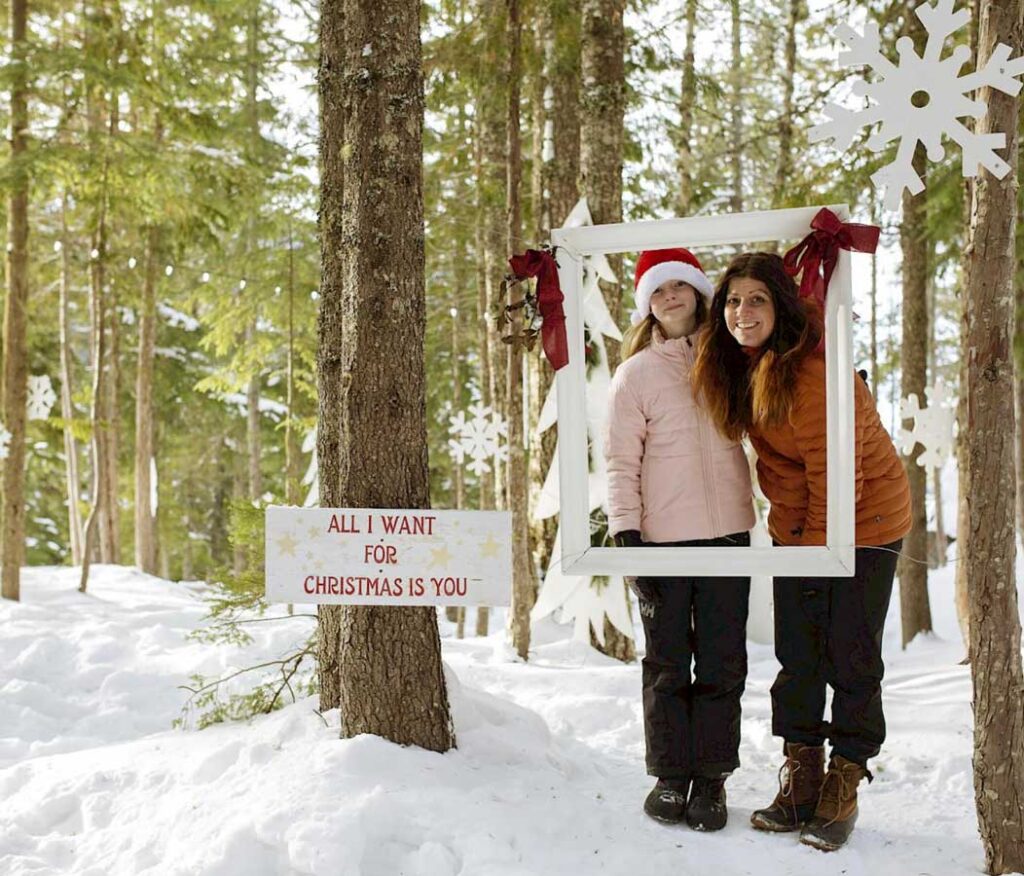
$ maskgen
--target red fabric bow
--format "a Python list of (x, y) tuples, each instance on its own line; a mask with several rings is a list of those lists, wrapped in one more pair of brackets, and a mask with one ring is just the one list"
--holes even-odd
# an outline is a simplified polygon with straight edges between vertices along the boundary
[(521, 255), (514, 256), (508, 261), (516, 280), (537, 277), (537, 291), (538, 307), (542, 320), (541, 330), (543, 350), (555, 371), (568, 364), (568, 351), (564, 312), (562, 306), (564, 298), (559, 283), (556, 260), (550, 251), (530, 249)]
[(803, 271), (798, 293), (800, 297), (811, 298), (824, 308), (825, 297), (829, 282), (837, 262), (839, 249), (870, 253), (875, 253), (880, 233), (879, 227), (863, 224), (842, 222), (837, 215), (827, 208), (821, 208), (811, 222), (812, 231), (798, 244), (784, 254), (784, 267), (791, 278)]

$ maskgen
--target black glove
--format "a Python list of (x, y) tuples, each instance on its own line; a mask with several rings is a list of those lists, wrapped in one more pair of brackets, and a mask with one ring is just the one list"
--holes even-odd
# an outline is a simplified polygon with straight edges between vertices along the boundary
[(635, 530), (627, 530), (617, 533), (613, 538), (617, 547), (641, 547), (643, 543), (640, 531)]
[[(625, 576), (625, 582), (641, 602), (655, 604), (659, 601), (657, 588), (655, 583), (649, 579), (640, 578), (635, 576)], [(617, 547), (638, 547), (643, 545), (641, 534), (638, 530), (626, 530), (615, 534), (614, 540)]]

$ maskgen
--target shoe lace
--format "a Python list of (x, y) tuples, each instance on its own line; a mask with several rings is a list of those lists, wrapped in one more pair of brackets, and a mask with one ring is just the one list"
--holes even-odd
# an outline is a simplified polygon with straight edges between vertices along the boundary
[(835, 814), (825, 823), (824, 827), (830, 826), (837, 821), (842, 810), (842, 804), (852, 799), (857, 783), (853, 771), (848, 766), (838, 768), (830, 768), (827, 772), (819, 794), (818, 809), (820, 809), (822, 801), (827, 801), (835, 804)]
[(778, 772), (779, 790), (779, 796), (781, 800), (789, 799), (794, 821), (796, 820), (797, 814), (797, 808), (793, 789), (794, 775), (803, 765), (796, 759), (787, 757)]

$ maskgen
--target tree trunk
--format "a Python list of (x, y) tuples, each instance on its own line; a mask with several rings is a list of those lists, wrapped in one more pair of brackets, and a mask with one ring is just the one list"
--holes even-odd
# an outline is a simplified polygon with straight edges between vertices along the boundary
[(10, 7), (11, 70), (10, 95), (11, 188), (8, 198), (6, 279), (7, 291), (4, 313), (3, 344), (3, 383), (0, 404), (4, 426), (10, 434), (7, 456), (3, 463), (2, 538), (0, 573), (0, 593), (4, 599), (20, 600), (20, 568), (23, 561), (25, 534), (25, 479), (28, 361), (27, 328), (28, 286), (28, 230), (29, 176), (27, 164), (28, 91), (27, 44), (28, 0), (12, 0)]
[[(518, 283), (509, 286), (508, 305), (515, 308), (510, 312), (512, 341), (508, 346), (507, 379), (508, 431), (509, 462), (508, 467), (508, 504), (512, 517), (512, 564), (513, 580), (510, 619), (513, 646), (521, 659), (527, 660), (530, 641), (530, 612), (536, 599), (537, 583), (529, 544), (529, 485), (523, 423), (523, 344), (519, 337), (523, 327), (524, 284)], [(509, 73), (507, 128), (507, 253), (517, 252), (522, 226), (520, 201), (521, 149), (519, 127), (519, 106), (522, 69), (520, 53), (521, 31), (519, 0), (506, 0)]]
[(730, 200), (730, 210), (736, 213), (743, 212), (743, 184), (742, 167), (743, 145), (742, 95), (743, 91), (742, 70), (741, 18), (739, 0), (730, 0), (731, 22), (731, 52), (729, 74), (729, 103), (730, 141), (728, 149), (732, 188)]
[(78, 443), (74, 436), (72, 425), (74, 419), (71, 341), (69, 309), (71, 280), (70, 238), (67, 221), (69, 198), (68, 190), (64, 189), (62, 196), (61, 213), (61, 269), (59, 315), (61, 371), (61, 411), (64, 424), (63, 431), (70, 542), (73, 566), (82, 564), (83, 548), (83, 533), (80, 504), (80, 478), (78, 466)]
[(796, 70), (797, 43), (796, 36), (797, 26), (801, 18), (801, 8), (805, 0), (788, 0), (787, 19), (786, 23), (785, 62), (782, 81), (783, 99), (778, 129), (779, 139), (779, 149), (772, 200), (773, 207), (780, 208), (787, 204), (787, 194), (792, 174), (793, 104)]
[[(977, 124), (977, 133), (1006, 132), (1006, 148), (1001, 152), (1012, 170), (1001, 182), (982, 170), (974, 188), (963, 331), (967, 364), (967, 418), (963, 425), (966, 467), (961, 470), (960, 501), (968, 505), (969, 551), (960, 557), (970, 582), (970, 650), (973, 687), (975, 739), (973, 764), (978, 820), (989, 874), (1024, 871), (1024, 676), (1021, 659), (1021, 632), (1015, 575), (1015, 524), (1014, 417), (1012, 343), (1014, 301), (1018, 103), (1015, 98), (985, 87), (979, 95), (988, 108)], [(983, 67), (997, 42), (1009, 45), (1014, 58), (1024, 50), (1024, 17), (1021, 0), (981, 0), (978, 66)]]
[(680, 126), (677, 147), (678, 158), (679, 190), (677, 204), (677, 215), (681, 217), (689, 216), (692, 208), (693, 190), (693, 167), (692, 132), (697, 93), (696, 82), (695, 53), (694, 49), (698, 6), (697, 0), (686, 0), (686, 31), (679, 110), (680, 114)]
[(160, 242), (160, 231), (152, 224), (146, 230), (145, 274), (143, 280), (139, 322), (139, 343), (136, 386), (135, 494), (134, 501), (135, 535), (135, 566), (149, 574), (156, 574), (155, 518), (151, 508), (151, 462), (154, 456), (153, 435), (153, 380), (155, 353), (156, 318), (155, 291)]
[[(959, 484), (958, 489), (959, 497), (957, 513), (957, 562), (955, 568), (955, 604), (958, 621), (967, 654), (966, 660), (970, 660), (970, 611), (969, 584), (966, 561), (959, 561), (969, 555), (970, 527), (969, 505), (964, 499), (965, 473), (968, 467), (964, 425), (967, 421), (969, 381), (966, 340), (965, 335), (961, 331), (961, 345), (959, 393), (957, 414), (958, 432), (956, 447)], [(971, 261), (968, 257), (975, 177), (966, 177), (964, 181), (962, 206), (963, 226), (967, 240), (964, 253), (961, 287), (964, 291), (970, 287), (970, 269)], [(978, 46), (981, 0), (972, 0), (972, 9), (969, 24), (969, 35), (972, 58), (979, 58)], [(974, 120), (968, 117), (963, 120), (964, 127), (973, 132), (976, 127)], [(979, 94), (975, 91), (965, 95), (971, 99), (976, 99)], [(961, 296), (962, 307), (966, 307), (966, 290)]]
[[(580, 168), (583, 192), (587, 198), (594, 225), (622, 222), (622, 184), (625, 96), (626, 90), (624, 60), (625, 55), (624, 0), (583, 0), (581, 52), (582, 86), (580, 144)], [(601, 286), (612, 317), (620, 325), (622, 320), (622, 283), (608, 284), (602, 281)], [(606, 345), (611, 373), (619, 363), (619, 344), (609, 338)], [(623, 267), (621, 254), (608, 255), (609, 265), (621, 281)]]
[[(501, 0), (478, 0), (477, 14), (483, 28), (480, 56), (482, 67), (479, 79), (480, 89), (475, 98), (478, 136), (480, 149), (478, 165), (478, 202), (480, 210), (486, 305), (484, 309), (488, 339), (491, 407), (507, 418), (507, 358), (496, 317), (505, 305), (502, 282), (507, 272), (507, 225), (505, 213), (507, 206), (507, 83), (496, 79), (493, 72), (504, 68), (506, 8)], [(503, 507), (507, 490), (505, 466), (494, 459), (493, 470), (496, 507)]]
[[(902, 271), (902, 311), (901, 398), (916, 394), (922, 408), (926, 405), (925, 390), (927, 376), (928, 316), (927, 296), (930, 248), (926, 228), (927, 192), (915, 197), (904, 191), (900, 239), (903, 258)], [(903, 460), (910, 484), (912, 511), (912, 529), (904, 539), (898, 566), (903, 648), (920, 632), (931, 632), (932, 626), (927, 586), (927, 526), (926, 509), (927, 471), (916, 462), (924, 448), (917, 443), (909, 455), (904, 455)], [(924, 149), (919, 143), (913, 161), (915, 171), (924, 178), (926, 167)], [(908, 32), (915, 41), (923, 39), (923, 27), (919, 23)], [(903, 424), (907, 429), (913, 423), (907, 419)], [(917, 23), (916, 16), (909, 16)]]
[[(259, 500), (263, 493), (261, 470), (262, 445), (261, 436), (261, 420), (259, 408), (261, 390), (258, 364), (254, 366), (247, 385), (247, 445), (248, 467), (248, 496), (253, 501)], [(260, 153), (260, 135), (257, 98), (259, 65), (260, 0), (250, 0), (250, 11), (247, 29), (247, 111), (250, 134), (250, 150), (253, 157)], [(255, 223), (256, 205), (252, 204), (245, 228), (245, 247), (248, 254), (255, 247)], [(256, 342), (257, 328), (257, 314), (254, 308), (245, 332), (245, 346), (250, 350)], [(255, 295), (255, 290), (249, 290), (249, 295)]]
[[(581, 52), (582, 86), (580, 144), (580, 164), (582, 187), (587, 198), (594, 225), (622, 222), (622, 177), (624, 138), (625, 84), (625, 60), (624, 0), (583, 0)], [(605, 620), (605, 647), (600, 650), (623, 661), (635, 660), (635, 649), (632, 639), (623, 635)], [(608, 284), (602, 281), (601, 286), (612, 317), (618, 324), (622, 323), (622, 283)], [(619, 344), (608, 338), (606, 345), (610, 369), (613, 373), (619, 362)], [(621, 254), (607, 256), (612, 269), (621, 280), (623, 266)]]
[(300, 478), (298, 467), (299, 453), (295, 435), (295, 359), (294, 344), (295, 338), (294, 315), (295, 281), (294, 250), (294, 242), (291, 219), (289, 219), (288, 290), (288, 347), (286, 371), (286, 398), (287, 412), (285, 438), (285, 453), (286, 457), (285, 470), (286, 479), (285, 500), (287, 505), (299, 504), (298, 489)]
[[(344, 312), (339, 345), (318, 348), (325, 377), (337, 364), (338, 404), (330, 412), (342, 422), (333, 458), (320, 457), (321, 470), (334, 467), (339, 479), (338, 497), (344, 507), (429, 508), (424, 347), (425, 321), (422, 144), (424, 102), (419, 3), (407, 0), (355, 0), (323, 0), (321, 7), (321, 57), (319, 84), (324, 120), (338, 123), (322, 127), (321, 233), (324, 310)], [(373, 733), (393, 741), (445, 752), (455, 744), (442, 666), (436, 612), (432, 607), (346, 606), (340, 611), (339, 692), (343, 736)]]
[[(947, 542), (944, 524), (942, 480), (942, 468), (934, 466), (931, 470), (933, 476), (932, 485), (934, 510), (935, 568), (945, 567), (947, 560)], [(928, 304), (928, 324), (929, 328), (928, 345), (928, 372), (930, 386), (935, 387), (939, 378), (938, 367), (936, 327), (938, 308), (937, 285), (933, 274), (929, 272), (927, 288)], [(933, 552), (929, 550), (929, 568), (932, 568), (931, 557)]]

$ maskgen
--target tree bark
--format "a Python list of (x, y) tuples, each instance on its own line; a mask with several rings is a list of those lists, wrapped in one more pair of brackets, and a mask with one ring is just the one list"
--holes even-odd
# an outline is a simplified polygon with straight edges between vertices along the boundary
[[(262, 449), (261, 418), (259, 407), (261, 391), (259, 367), (255, 364), (247, 385), (247, 433), (248, 489), (249, 498), (253, 501), (259, 500), (263, 493), (261, 466)], [(250, 0), (250, 11), (247, 28), (247, 103), (246, 108), (249, 124), (250, 148), (253, 157), (259, 154), (261, 139), (258, 114), (258, 76), (259, 70), (260, 0)], [(255, 205), (251, 205), (245, 228), (245, 245), (247, 253), (254, 248), (256, 235), (254, 219), (257, 211)], [(257, 314), (255, 306), (245, 332), (245, 345), (250, 348), (255, 344), (257, 333)], [(253, 295), (254, 289), (247, 293)]]
[[(960, 501), (968, 504), (969, 551), (961, 557), (970, 585), (970, 650), (974, 706), (974, 777), (978, 818), (988, 874), (1024, 871), (1024, 676), (1021, 659), (1021, 632), (1015, 575), (1015, 524), (1014, 418), (1012, 340), (1014, 302), (1018, 104), (1016, 98), (985, 87), (979, 95), (988, 108), (977, 124), (977, 133), (1006, 132), (1006, 146), (1002, 153), (1012, 170), (1001, 182), (983, 170), (974, 187), (963, 332), (967, 375), (966, 421), (962, 424), (966, 466), (961, 470)], [(983, 67), (997, 42), (1009, 45), (1015, 58), (1024, 50), (1024, 11), (1020, 0), (981, 0), (978, 66)]]
[[(563, 2), (542, 4), (544, 44), (545, 110), (544, 188), (546, 193), (540, 240), (549, 239), (551, 229), (562, 226), (579, 198), (580, 154), (580, 77), (581, 73), (580, 40), (581, 19), (580, 0), (563, 0)], [(553, 461), (557, 439), (557, 428), (550, 428), (541, 436), (534, 454), (538, 459), (538, 491)], [(557, 528), (557, 518), (551, 517), (541, 522), (537, 560), (541, 569), (548, 569)], [(543, 404), (554, 380), (554, 372), (542, 356), (539, 360), (538, 405)]]
[(679, 177), (679, 189), (677, 203), (677, 216), (684, 217), (690, 215), (693, 196), (693, 167), (692, 134), (694, 112), (697, 94), (694, 44), (695, 40), (698, 5), (697, 0), (686, 0), (686, 32), (679, 108), (680, 114), (680, 124), (677, 148), (677, 166)]
[[(927, 377), (928, 315), (927, 297), (930, 247), (926, 228), (927, 192), (915, 196), (903, 192), (903, 217), (900, 232), (902, 256), (902, 313), (901, 398), (916, 394), (921, 407), (926, 405), (925, 389)], [(931, 632), (932, 626), (927, 586), (927, 528), (926, 507), (927, 471), (916, 462), (924, 448), (917, 443), (910, 453), (902, 457), (910, 485), (912, 512), (912, 529), (904, 539), (898, 567), (901, 611), (902, 643), (904, 648), (919, 632)], [(913, 159), (914, 170), (924, 178), (926, 166), (924, 148), (919, 143)], [(924, 39), (923, 27), (915, 16), (911, 17), (917, 24), (910, 27), (907, 34), (917, 41)], [(909, 428), (913, 421), (905, 420), (903, 426)]]
[[(491, 407), (507, 420), (507, 354), (500, 340), (500, 327), (496, 320), (505, 303), (502, 282), (507, 270), (507, 119), (507, 82), (495, 80), (494, 70), (504, 69), (506, 13), (502, 0), (477, 0), (477, 12), (482, 28), (480, 51), (481, 69), (475, 98), (479, 144), (478, 187), (486, 304), (484, 310), (488, 342)], [(496, 507), (504, 507), (507, 490), (507, 467), (494, 459), (492, 463)]]
[[(626, 91), (624, 59), (626, 46), (623, 20), (625, 0), (583, 0), (581, 50), (582, 85), (580, 141), (580, 168), (583, 192), (587, 198), (594, 225), (622, 222), (622, 184), (625, 96)], [(622, 283), (608, 284), (602, 281), (601, 286), (612, 317), (620, 325), (622, 317)], [(607, 346), (610, 369), (613, 373), (619, 362), (619, 344), (609, 339)], [(623, 267), (621, 254), (608, 255), (609, 265), (621, 281)]]
[(156, 226), (150, 225), (146, 230), (145, 272), (143, 280), (139, 322), (139, 333), (136, 390), (135, 495), (134, 499), (135, 541), (134, 545), (135, 565), (145, 573), (156, 574), (156, 536), (155, 518), (151, 508), (151, 464), (154, 457), (153, 426), (153, 379), (155, 356), (156, 315), (155, 292), (160, 242), (160, 233)]
[(69, 192), (65, 188), (62, 194), (61, 215), (61, 267), (59, 317), (61, 367), (61, 411), (64, 424), (63, 431), (70, 542), (73, 566), (82, 564), (83, 548), (83, 530), (80, 505), (81, 500), (78, 452), (78, 444), (72, 428), (74, 418), (72, 361), (69, 307), (71, 282), (70, 238), (67, 221)]
[[(524, 285), (518, 282), (509, 286), (508, 303), (510, 307), (512, 341), (508, 345), (507, 386), (509, 463), (508, 468), (508, 504), (512, 518), (513, 585), (512, 590), (511, 621), (512, 644), (521, 659), (527, 660), (530, 641), (530, 612), (536, 599), (537, 583), (529, 543), (529, 484), (523, 422), (523, 344), (520, 338), (523, 326)], [(521, 156), (519, 103), (522, 72), (521, 55), (521, 30), (519, 0), (506, 0), (509, 82), (507, 124), (507, 253), (517, 252), (522, 227), (520, 199)]]
[[(340, 122), (322, 127), (321, 239), (324, 280), (321, 296), (340, 299), (329, 306), (344, 313), (340, 347), (337, 406), (331, 413), (342, 421), (335, 459), (342, 507), (429, 508), (424, 347), (425, 323), (423, 193), (422, 180), (423, 74), (418, 1), (404, 0), (346, 0), (323, 0), (321, 8), (321, 55), (319, 83), (324, 118)], [(340, 613), (339, 692), (343, 736), (373, 733), (397, 742), (444, 752), (455, 744), (442, 666), (436, 613), (432, 607), (345, 606)], [(329, 351), (321, 345), (318, 355), (325, 358)]]
[(783, 98), (778, 128), (779, 140), (779, 148), (772, 201), (773, 207), (780, 208), (787, 204), (787, 193), (792, 175), (793, 105), (796, 71), (797, 42), (796, 34), (804, 0), (788, 0), (787, 16), (785, 33), (786, 37), (784, 52), (785, 59), (782, 82)]
[(729, 74), (729, 105), (730, 141), (728, 149), (732, 188), (730, 200), (730, 210), (736, 213), (743, 212), (743, 180), (742, 167), (743, 145), (742, 95), (743, 91), (742, 72), (742, 26), (739, 0), (730, 0), (731, 22), (731, 50)]
[(11, 70), (10, 97), (11, 173), (13, 182), (8, 199), (6, 277), (7, 292), (4, 311), (3, 382), (0, 404), (4, 426), (10, 434), (7, 456), (3, 463), (2, 540), (0, 571), (0, 593), (4, 599), (20, 600), (20, 568), (23, 562), (25, 523), (25, 476), (28, 372), (27, 317), (29, 283), (28, 270), (28, 235), (29, 173), (27, 162), (28, 95), (27, 38), (28, 0), (12, 0), (10, 7)]
[[(580, 140), (580, 165), (582, 188), (587, 198), (594, 224), (618, 223), (622, 221), (622, 182), (625, 98), (625, 59), (624, 0), (582, 0), (581, 47), (582, 86)], [(606, 654), (627, 662), (635, 659), (635, 647), (631, 638), (623, 635), (605, 619), (605, 646), (601, 649), (594, 637), (591, 642)], [(622, 323), (622, 287), (620, 282), (610, 285), (601, 280), (601, 287), (611, 315), (618, 325)], [(610, 369), (613, 374), (620, 361), (619, 344), (608, 338), (606, 346)], [(622, 277), (623, 261), (620, 254), (608, 255), (609, 264), (618, 278)]]

